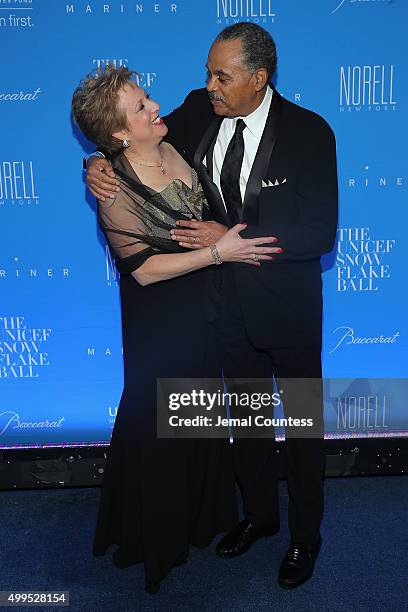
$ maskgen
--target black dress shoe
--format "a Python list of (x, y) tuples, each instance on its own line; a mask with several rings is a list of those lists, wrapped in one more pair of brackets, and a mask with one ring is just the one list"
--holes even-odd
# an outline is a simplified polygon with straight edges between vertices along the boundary
[(274, 524), (263, 526), (258, 526), (247, 520), (244, 520), (238, 524), (236, 528), (221, 539), (216, 548), (216, 554), (223, 558), (231, 558), (243, 554), (251, 547), (254, 542), (263, 537), (271, 536), (275, 534), (279, 531), (279, 525)]
[(296, 588), (310, 579), (313, 574), (314, 565), (320, 549), (321, 543), (320, 534), (314, 546), (309, 547), (302, 544), (291, 543), (280, 567), (278, 578), (278, 583), (280, 587), (287, 589)]

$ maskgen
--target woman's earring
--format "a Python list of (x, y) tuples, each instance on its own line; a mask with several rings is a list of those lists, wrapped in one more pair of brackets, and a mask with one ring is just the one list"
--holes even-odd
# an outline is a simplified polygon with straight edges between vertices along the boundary
[(124, 139), (122, 144), (123, 146), (123, 148), (129, 148), (130, 146), (130, 144), (128, 140), (126, 139)]

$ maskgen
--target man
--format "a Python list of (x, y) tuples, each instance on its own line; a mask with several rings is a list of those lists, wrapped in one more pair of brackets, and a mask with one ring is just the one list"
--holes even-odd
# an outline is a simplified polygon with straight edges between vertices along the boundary
[[(248, 224), (243, 236), (275, 236), (282, 251), (273, 261), (258, 267), (233, 264), (222, 271), (222, 282), (213, 296), (225, 378), (263, 378), (273, 374), (277, 380), (321, 379), (321, 345), (322, 299), (320, 256), (333, 248), (337, 221), (337, 181), (335, 140), (332, 130), (321, 117), (284, 99), (270, 84), (276, 65), (276, 47), (268, 32), (253, 23), (240, 23), (223, 29), (208, 52), (208, 88), (191, 92), (182, 106), (165, 118), (171, 142), (183, 146), (192, 159), (210, 205), (214, 221), (185, 223), (172, 234), (184, 246), (198, 248), (212, 244), (225, 229), (239, 222)], [(320, 527), (323, 510), (323, 474), (324, 468), (323, 435), (322, 430), (316, 437), (285, 437), (288, 473), (290, 545), (280, 567), (278, 582), (282, 588), (295, 588), (311, 577), (321, 544)], [(236, 478), (242, 494), (245, 519), (218, 543), (217, 554), (225, 559), (244, 553), (259, 538), (272, 535), (279, 530), (278, 487), (273, 439), (234, 439), (233, 449)], [(95, 195), (111, 197), (115, 178), (104, 159), (89, 164), (88, 184)], [(285, 416), (308, 412), (305, 394), (303, 403), (293, 398), (284, 402)], [(322, 422), (322, 401), (318, 396), (315, 417)]]

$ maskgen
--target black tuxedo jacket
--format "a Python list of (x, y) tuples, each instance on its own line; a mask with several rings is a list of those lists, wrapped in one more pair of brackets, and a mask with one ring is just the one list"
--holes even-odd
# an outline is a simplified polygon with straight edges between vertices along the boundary
[[(252, 343), (259, 348), (321, 347), (322, 297), (320, 256), (333, 248), (337, 224), (337, 176), (335, 139), (332, 130), (321, 117), (286, 100), (275, 89), (267, 121), (248, 181), (242, 211), (242, 221), (249, 225), (241, 237), (276, 236), (283, 251), (273, 262), (262, 262), (260, 269), (246, 264), (229, 264), (235, 280), (247, 332)], [(231, 226), (218, 190), (212, 180), (212, 150), (222, 119), (214, 114), (205, 89), (191, 91), (182, 105), (164, 119), (170, 130), (167, 139), (175, 145), (184, 148), (198, 174), (210, 206), (212, 218), (226, 225)], [(206, 167), (202, 162), (206, 156)]]

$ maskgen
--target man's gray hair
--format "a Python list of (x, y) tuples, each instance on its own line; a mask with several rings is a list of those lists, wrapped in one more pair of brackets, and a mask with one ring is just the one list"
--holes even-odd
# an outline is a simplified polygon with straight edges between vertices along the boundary
[(267, 70), (269, 80), (271, 79), (276, 69), (277, 61), (276, 45), (270, 33), (260, 26), (254, 23), (248, 22), (241, 22), (236, 24), (229, 26), (222, 30), (216, 38), (214, 42), (223, 42), (236, 39), (240, 39), (242, 44), (243, 54), (243, 61), (248, 71), (253, 72), (258, 69), (263, 68)]

